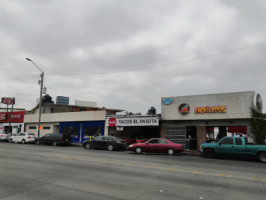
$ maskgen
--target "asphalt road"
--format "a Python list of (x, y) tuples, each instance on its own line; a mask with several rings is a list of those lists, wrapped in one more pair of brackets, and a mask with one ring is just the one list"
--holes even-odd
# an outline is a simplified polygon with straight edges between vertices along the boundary
[(99, 150), (86, 150), (80, 147), (60, 147), (14, 144), (0, 142), (0, 200), (50, 200), (54, 199), (59, 200), (96, 199), (103, 200), (112, 199), (165, 200), (178, 199), (183, 200), (200, 199), (219, 200), (223, 199), (234, 200), (262, 200), (266, 199), (266, 165), (255, 160), (227, 159), (206, 159), (199, 156), (191, 155), (172, 156), (153, 154), (147, 154), (139, 155), (127, 151), (121, 152), (111, 152)]

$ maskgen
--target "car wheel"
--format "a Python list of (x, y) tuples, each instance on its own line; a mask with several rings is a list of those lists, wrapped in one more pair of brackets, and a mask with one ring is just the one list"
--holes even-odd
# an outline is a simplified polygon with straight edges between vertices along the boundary
[(204, 149), (203, 154), (204, 157), (207, 158), (214, 158), (215, 156), (215, 151), (213, 149), (207, 148), (208, 149)]
[(35, 143), (36, 145), (40, 145), (40, 141), (38, 139)]
[(54, 141), (52, 144), (53, 146), (57, 146), (57, 142)]
[(90, 149), (90, 146), (92, 146), (88, 143), (85, 144), (85, 149)]
[(113, 145), (109, 144), (111, 145), (108, 145), (107, 149), (110, 151), (113, 151), (114, 148)]
[(25, 140), (24, 139), (20, 142), (23, 144), (25, 144)]
[(137, 154), (141, 154), (142, 152), (142, 148), (141, 147), (137, 147), (136, 146), (135, 151)]
[(168, 151), (168, 155), (172, 156), (173, 154), (174, 156), (174, 152), (175, 153), (173, 149), (168, 149), (167, 153)]
[(261, 162), (266, 163), (266, 152), (263, 152), (259, 153), (258, 157)]
[(13, 141), (11, 137), (9, 140), (10, 143), (13, 143)]

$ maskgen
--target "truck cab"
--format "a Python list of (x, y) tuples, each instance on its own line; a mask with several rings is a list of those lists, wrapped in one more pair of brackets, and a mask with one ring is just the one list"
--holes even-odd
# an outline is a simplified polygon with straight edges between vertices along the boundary
[(212, 158), (219, 155), (223, 156), (240, 157), (250, 157), (257, 158), (262, 162), (266, 162), (266, 145), (250, 145), (246, 143), (245, 138), (241, 137), (223, 137), (219, 142), (215, 143), (205, 143), (201, 145), (201, 147), (200, 151), (204, 157), (208, 158)]

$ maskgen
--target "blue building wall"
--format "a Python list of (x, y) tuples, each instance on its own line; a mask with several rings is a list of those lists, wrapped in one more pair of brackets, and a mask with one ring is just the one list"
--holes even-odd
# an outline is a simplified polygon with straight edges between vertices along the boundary
[[(104, 129), (105, 121), (94, 121), (90, 122), (61, 122), (60, 125), (59, 129), (60, 133), (62, 133), (66, 132), (66, 130), (75, 132), (76, 133), (71, 135), (72, 139), (72, 142), (77, 143), (81, 143), (90, 138), (88, 135), (86, 137), (85, 133), (85, 129), (90, 127), (96, 129), (98, 129), (99, 134), (104, 135)], [(90, 135), (93, 136), (93, 134)]]

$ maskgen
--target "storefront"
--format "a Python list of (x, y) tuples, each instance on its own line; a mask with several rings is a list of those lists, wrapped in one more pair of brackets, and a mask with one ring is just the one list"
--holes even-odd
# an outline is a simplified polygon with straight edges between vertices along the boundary
[(112, 135), (126, 140), (129, 143), (134, 143), (139, 140), (144, 140), (156, 137), (159, 137), (159, 116), (155, 114), (156, 115), (148, 115), (144, 116), (140, 115), (128, 115), (130, 116), (123, 115), (107, 116), (106, 119), (105, 124), (108, 130), (108, 135)]
[[(18, 133), (22, 131), (23, 131), (24, 127), (24, 119), (25, 111), (16, 111), (12, 112), (12, 115), (11, 112), (1, 112), (0, 115), (0, 133), (6, 133), (10, 132), (13, 133)], [(13, 117), (10, 117), (11, 116)]]
[(189, 149), (198, 149), (201, 143), (206, 142), (213, 142), (224, 136), (232, 136), (236, 135), (245, 137), (250, 142), (254, 142), (254, 136), (251, 129), (251, 109), (254, 109), (262, 113), (262, 101), (260, 95), (253, 91), (248, 91), (246, 92), (225, 93), (219, 94), (213, 94), (175, 97), (165, 97), (161, 98), (161, 125), (160, 136), (165, 137), (175, 142), (183, 144), (184, 148)]
[[(41, 115), (41, 123), (40, 136), (50, 133), (65, 133), (71, 135), (72, 139), (72, 142), (76, 143), (80, 143), (96, 135), (104, 135), (105, 133), (104, 125), (105, 121), (106, 111), (87, 111), (83, 112), (74, 112), (52, 113), (46, 113)], [(24, 121), (25, 123), (25, 131), (34, 133), (38, 135), (38, 114), (27, 114)]]

